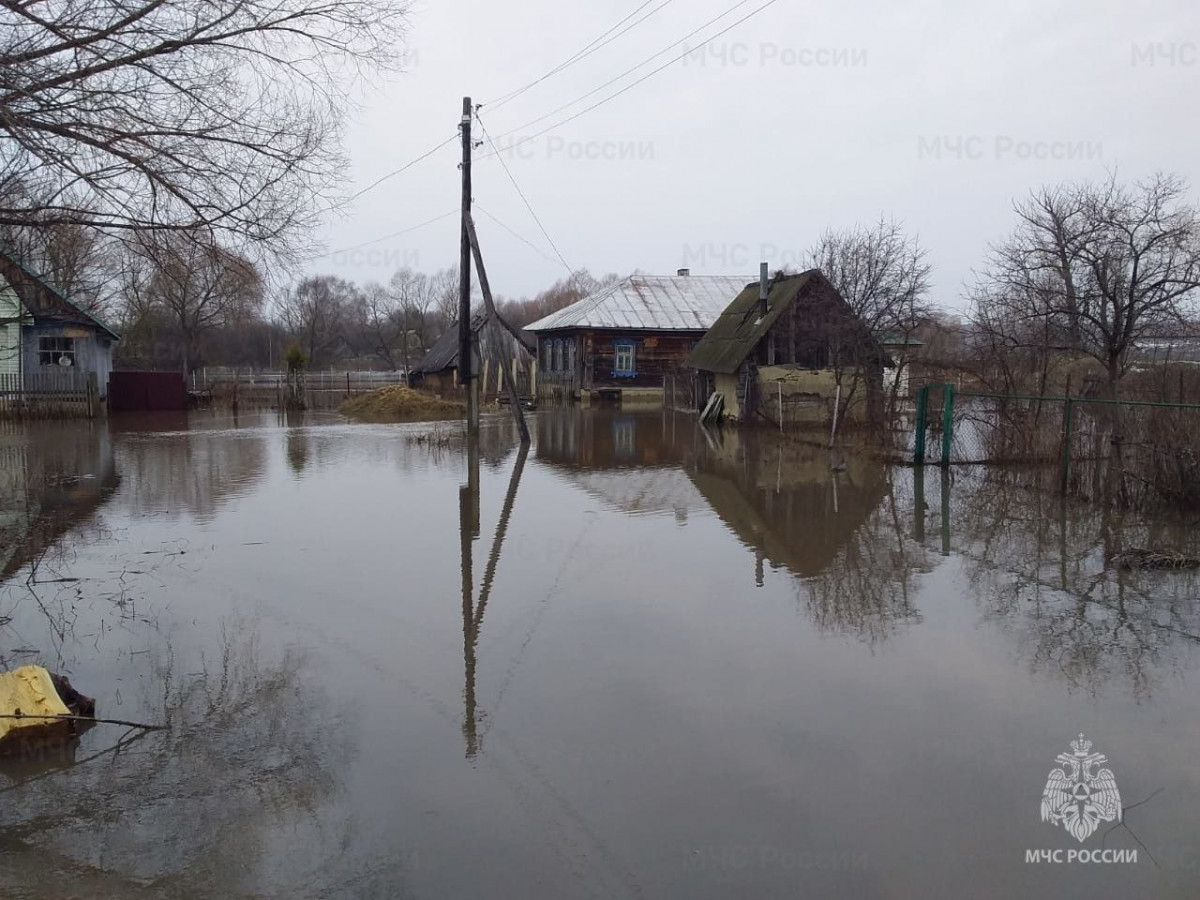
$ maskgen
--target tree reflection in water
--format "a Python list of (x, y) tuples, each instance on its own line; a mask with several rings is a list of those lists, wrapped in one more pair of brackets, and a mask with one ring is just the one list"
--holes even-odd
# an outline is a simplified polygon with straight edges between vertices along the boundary
[(1117, 513), (1104, 504), (1067, 503), (1032, 474), (1017, 472), (985, 478), (979, 472), (963, 472), (952, 490), (950, 529), (970, 587), (988, 620), (1017, 634), (1021, 650), (1035, 669), (1065, 680), (1072, 688), (1096, 693), (1110, 686), (1125, 686), (1137, 697), (1148, 697), (1155, 687), (1190, 665), (1200, 637), (1200, 611), (1196, 607), (1197, 576), (1191, 571), (1121, 571), (1111, 564), (1113, 556), (1126, 548), (1146, 547), (1200, 555), (1200, 536), (1183, 521)]
[[(148, 666), (146, 682), (161, 685), (161, 696), (147, 701), (143, 714), (167, 722), (168, 730), (134, 737), (101, 725), (91, 731), (75, 765), (42, 777), (23, 778), (11, 769), (0, 807), (0, 889), (6, 897), (37, 884), (53, 884), (55, 896), (122, 897), (151, 896), (236, 896), (290, 888), (319, 893), (355, 876), (355, 865), (342, 854), (352, 824), (322, 808), (333, 804), (340, 789), (339, 774), (352, 753), (350, 730), (331, 706), (304, 653), (288, 652), (269, 660), (252, 625), (239, 621), (225, 625), (219, 661), (195, 674), (183, 673), (169, 649)], [(303, 863), (288, 872), (264, 871), (280, 840), (306, 849), (288, 856)], [(400, 872), (373, 872), (395, 889)]]

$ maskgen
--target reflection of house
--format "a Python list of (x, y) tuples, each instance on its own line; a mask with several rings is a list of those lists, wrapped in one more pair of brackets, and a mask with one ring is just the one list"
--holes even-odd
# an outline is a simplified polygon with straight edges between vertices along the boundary
[(688, 364), (701, 372), (704, 397), (715, 391), (722, 396), (726, 417), (747, 422), (758, 416), (778, 424), (781, 413), (785, 421), (826, 421), (840, 381), (843, 415), (862, 415), (870, 400), (879, 395), (885, 358), (882, 348), (830, 282), (816, 269), (796, 275), (781, 275), (745, 287), (725, 309), (688, 358)]
[(823, 572), (857, 533), (888, 492), (884, 468), (874, 460), (849, 460), (845, 471), (835, 476), (829, 472), (828, 456), (795, 445), (765, 446), (751, 437), (734, 432), (723, 434), (720, 445), (700, 453), (688, 473), (707, 503), (747, 547), (754, 549), (759, 562), (786, 569), (804, 578)]
[[(657, 414), (595, 411), (589, 412), (568, 408), (541, 412), (536, 419), (538, 460), (558, 470), (572, 483), (609, 506), (631, 514), (672, 513), (678, 520), (686, 519), (690, 511), (704, 508), (705, 504), (684, 470), (684, 461), (689, 454), (690, 441), (674, 431), (679, 424)], [(692, 422), (683, 419), (684, 434), (691, 435)]]
[(88, 521), (117, 488), (118, 480), (111, 444), (107, 434), (98, 428), (84, 432), (55, 425), (44, 424), (19, 430), (0, 431), (0, 578), (6, 578), (22, 567), (43, 556), (66, 533)]
[(82, 309), (28, 268), (13, 255), (0, 252), (0, 375), (16, 376), (28, 390), (37, 388), (32, 376), (66, 372), (95, 374), (99, 396), (106, 395), (114, 345), (119, 336), (99, 320)]
[(747, 283), (744, 277), (692, 276), (682, 269), (676, 277), (634, 275), (601, 290), (528, 326), (538, 336), (539, 388), (542, 393), (560, 392), (572, 396), (590, 393), (623, 397), (638, 389), (662, 390), (664, 376), (677, 370), (700, 337), (705, 333), (728, 303)]

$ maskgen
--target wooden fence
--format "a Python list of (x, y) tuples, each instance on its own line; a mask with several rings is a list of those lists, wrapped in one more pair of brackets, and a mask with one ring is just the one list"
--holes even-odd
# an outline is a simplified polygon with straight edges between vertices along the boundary
[(0, 418), (44, 418), (95, 417), (98, 407), (98, 392), (95, 374), (72, 371), (53, 371), (48, 373), (0, 374)]

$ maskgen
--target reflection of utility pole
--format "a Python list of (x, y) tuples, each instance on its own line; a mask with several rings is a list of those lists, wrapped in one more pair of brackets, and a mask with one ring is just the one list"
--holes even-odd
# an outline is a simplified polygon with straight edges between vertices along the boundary
[[(525, 442), (520, 448), (511, 476), (486, 566), (477, 605), (473, 601), (473, 587), (470, 569), (471, 544), (463, 528), (463, 627), (464, 649), (464, 709), (463, 730), (468, 758), (474, 757), (479, 750), (478, 719), (476, 692), (476, 648), (484, 614), (490, 594), (516, 496), (529, 448)], [(475, 519), (474, 534), (478, 536), (478, 511), (479, 507), (478, 458), (476, 453), (473, 486), (469, 481), (460, 494), (460, 511), (463, 507), (463, 495), (474, 497), (466, 503), (473, 504)]]
[(458, 368), (460, 382), (466, 390), (468, 413), (468, 431), (474, 435), (479, 431), (479, 409), (478, 386), (475, 369), (475, 335), (471, 328), (470, 288), (471, 282), (471, 250), (468, 228), (472, 200), (471, 169), (472, 150), (471, 133), (473, 109), (470, 97), (464, 97), (460, 127), (462, 143), (461, 185), (461, 220), (459, 272), (460, 272), (458, 325), (459, 341)]
[(459, 487), (460, 529), (461, 593), (464, 636), (464, 663), (467, 671), (465, 703), (470, 713), (471, 732), (468, 738), (468, 755), (474, 755), (474, 721), (475, 699), (474, 694), (475, 670), (474, 641), (466, 641), (466, 637), (473, 629), (474, 616), (473, 605), (473, 541), (479, 536), (479, 456), (477, 435), (469, 434), (467, 441), (467, 483)]

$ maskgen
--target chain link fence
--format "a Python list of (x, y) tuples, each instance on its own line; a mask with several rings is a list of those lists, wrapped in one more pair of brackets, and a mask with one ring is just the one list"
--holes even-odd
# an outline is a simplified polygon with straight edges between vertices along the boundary
[(1200, 508), (1200, 404), (1062, 396), (1000, 395), (957, 390), (952, 383), (925, 385), (917, 394), (911, 450), (914, 465), (1038, 465), (1051, 469), (1059, 490), (1091, 498), (1112, 497), (1127, 505), (1165, 504), (1185, 508)]

